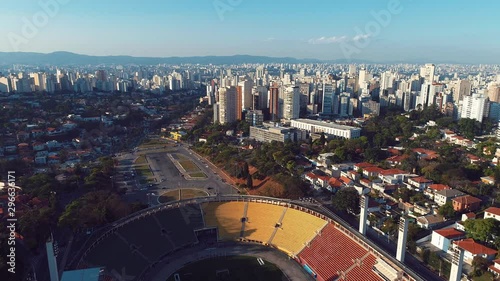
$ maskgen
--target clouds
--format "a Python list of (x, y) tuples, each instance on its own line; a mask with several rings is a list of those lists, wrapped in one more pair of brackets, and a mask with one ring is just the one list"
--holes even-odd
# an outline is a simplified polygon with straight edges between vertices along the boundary
[(339, 36), (325, 37), (325, 36), (317, 38), (312, 38), (308, 40), (309, 45), (310, 44), (316, 45), (323, 44), (334, 44), (343, 43), (362, 40), (371, 37), (371, 35), (369, 34), (358, 34), (358, 35), (351, 37), (345, 36)]

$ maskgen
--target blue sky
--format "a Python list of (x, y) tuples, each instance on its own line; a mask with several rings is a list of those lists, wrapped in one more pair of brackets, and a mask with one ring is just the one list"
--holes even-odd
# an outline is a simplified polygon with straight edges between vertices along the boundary
[[(0, 40), (0, 51), (28, 51), (37, 52), (68, 51), (92, 55), (179, 56), (243, 54), (328, 59), (355, 58), (376, 61), (452, 61), (470, 63), (500, 63), (500, 1), (424, 0), (358, 0), (354, 1), (312, 0), (154, 0), (131, 1), (123, 0), (30, 0), (22, 1), (2, 0), (0, 23), (4, 29), (4, 39)], [(49, 16), (40, 3), (56, 3), (56, 11)], [(391, 15), (389, 20), (381, 20), (377, 15)]]

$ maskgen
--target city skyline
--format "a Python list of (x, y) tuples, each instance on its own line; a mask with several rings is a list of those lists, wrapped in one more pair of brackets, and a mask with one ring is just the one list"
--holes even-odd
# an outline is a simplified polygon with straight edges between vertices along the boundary
[[(498, 63), (500, 40), (497, 35), (494, 12), (499, 5), (495, 2), (485, 2), (481, 5), (468, 1), (444, 1), (436, 3), (409, 1), (365, 1), (353, 3), (334, 3), (319, 1), (315, 3), (300, 3), (280, 1), (269, 3), (261, 1), (227, 0), (182, 2), (178, 1), (147, 1), (140, 6), (114, 1), (82, 3), (68, 0), (47, 0), (34, 3), (3, 4), (5, 14), (0, 21), (6, 28), (6, 40), (0, 41), (0, 52), (16, 51), (49, 53), (57, 51), (64, 51), (95, 56), (122, 55), (141, 57), (152, 57), (227, 56), (239, 54), (262, 56), (303, 58), (325, 60), (363, 60), (379, 62), (392, 61), (425, 61), (467, 63)], [(137, 17), (144, 14), (148, 17)]]

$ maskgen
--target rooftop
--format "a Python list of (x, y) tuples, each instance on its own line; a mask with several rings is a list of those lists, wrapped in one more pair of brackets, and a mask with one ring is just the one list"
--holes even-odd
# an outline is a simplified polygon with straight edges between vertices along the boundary
[(446, 238), (450, 239), (459, 238), (465, 236), (465, 233), (464, 233), (453, 228), (448, 228), (444, 229), (436, 230), (435, 232), (440, 235)]
[(471, 238), (467, 239), (466, 239), (454, 242), (459, 247), (473, 254), (473, 255), (484, 254), (489, 255), (493, 255), (497, 253), (497, 251), (495, 250), (482, 245), (476, 242)]
[(487, 212), (488, 212), (498, 216), (500, 216), (500, 208), (496, 207), (491, 207), (489, 208), (488, 208), (484, 211)]
[(474, 197), (470, 195), (467, 195), (463, 196), (457, 197), (453, 199), (452, 200), (458, 203), (465, 204), (481, 203), (481, 199)]
[(292, 120), (292, 124), (294, 122), (299, 122), (312, 125), (319, 126), (323, 126), (331, 128), (346, 130), (361, 130), (361, 128), (343, 125), (341, 125), (331, 122), (327, 122), (315, 120), (307, 119), (295, 119), (297, 120)]

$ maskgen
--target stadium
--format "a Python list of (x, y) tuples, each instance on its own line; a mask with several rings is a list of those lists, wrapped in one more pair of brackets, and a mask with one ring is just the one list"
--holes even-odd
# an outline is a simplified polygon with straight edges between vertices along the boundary
[(75, 256), (77, 268), (101, 268), (102, 280), (184, 280), (177, 272), (187, 265), (208, 259), (223, 258), (234, 254), (233, 248), (244, 254), (249, 253), (255, 257), (271, 252), (286, 257), (278, 266), (285, 276), (283, 280), (319, 280), (323, 281), (346, 280), (423, 280), (417, 274), (373, 244), (324, 207), (313, 203), (264, 197), (240, 196), (229, 196), (206, 197), (179, 201), (155, 206), (141, 211), (123, 219), (95, 233), (83, 252)]

